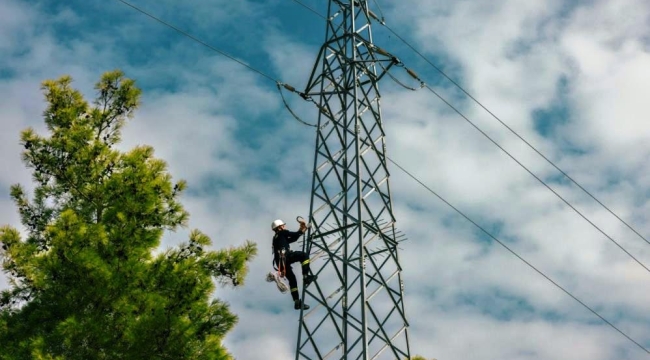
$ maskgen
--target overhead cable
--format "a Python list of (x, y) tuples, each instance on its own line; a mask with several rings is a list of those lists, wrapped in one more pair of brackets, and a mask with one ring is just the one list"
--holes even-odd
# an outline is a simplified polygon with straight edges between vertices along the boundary
[[(440, 95), (432, 88), (416, 77), (421, 83), (422, 87), (425, 87), (471, 125), (491, 142), (507, 155), (521, 167), (555, 195), (581, 217), (613, 243), (650, 274), (650, 269), (614, 239), (599, 227), (551, 187), (543, 180), (530, 170), (522, 163), (505, 149), (478, 126), (462, 113), (448, 101)], [(475, 101), (481, 104), (449, 77), (440, 69), (425, 58), (432, 66)], [(424, 56), (386, 25), (381, 21), (382, 25), (386, 26), (389, 30), (423, 58)], [(642, 236), (621, 219), (622, 222), (645, 240)], [(416, 89), (407, 87), (398, 82), (398, 83), (411, 91)], [(500, 121), (501, 121), (485, 107), (483, 108)], [(538, 152), (545, 159), (550, 162), (548, 159)], [(568, 177), (569, 176), (556, 167), (559, 170)], [(299, 3), (301, 0), (292, 0)], [(609, 210), (609, 209), (599, 202), (603, 206)], [(527, 141), (526, 143), (532, 147)], [(620, 219), (615, 213), (614, 215)], [(502, 122), (503, 125), (508, 126)]]
[(206, 47), (234, 61), (256, 73), (268, 79), (278, 83), (279, 81), (267, 74), (251, 66), (221, 50), (205, 42), (183, 30), (163, 20), (128, 2), (123, 0), (116, 0), (131, 8), (168, 27)]
[(316, 125), (309, 124), (298, 117), (289, 106), (282, 91), (282, 87), (283, 87), (304, 97), (303, 94), (297, 91), (293, 87), (278, 80), (260, 70), (253, 67), (247, 64), (222, 50), (215, 47), (177, 27), (128, 2), (123, 0), (116, 0), (127, 6), (172, 29), (194, 41), (232, 60), (254, 72), (276, 83), (280, 95), (285, 106), (292, 116), (298, 121), (307, 126), (316, 127)]
[(568, 201), (557, 192), (544, 181), (529, 169), (491, 137), (455, 107), (427, 84), (426, 88), (471, 125), (508, 156), (527, 172), (561, 200), (575, 212), (597, 230), (629, 256), (631, 258), (641, 266), (650, 274), (650, 269), (627, 250), (619, 243), (594, 223)]
[(425, 61), (469, 98), (478, 105), (502, 125), (522, 141), (530, 148), (570, 181), (617, 219), (644, 241), (650, 245), (650, 240), (649, 240), (641, 234), (633, 227), (592, 194), (558, 166), (522, 136), (503, 121), (477, 99), (468, 92), (463, 87), (444, 72), (441, 68), (437, 66), (389, 26), (382, 22), (382, 25)]
[(429, 187), (416, 177), (389, 157), (386, 158), (415, 181), (464, 218), (512, 254), (550, 282), (585, 308), (598, 317), (604, 322), (636, 345), (650, 355), (650, 350), (648, 349), (632, 338), (609, 321), (592, 308), (582, 301), (551, 278), (533, 265), (480, 225)]
[[(579, 299), (531, 264), (486, 230), (466, 215), (428, 187), (396, 162), (387, 157), (388, 160), (430, 192), (436, 196), (466, 219), (526, 264), (572, 298), (590, 311), (611, 327), (635, 344), (650, 355), (650, 350), (646, 349), (643, 345), (636, 341)], [(279, 81), (261, 71), (250, 66), (222, 51), (206, 43), (184, 31), (156, 17), (133, 5), (123, 0), (116, 0), (124, 4), (174, 30), (199, 43), (214, 51), (219, 53), (244, 66), (264, 77), (275, 82), (279, 85), (284, 85)], [(311, 124), (305, 123), (305, 125), (312, 126)], [(298, 0), (293, 1), (299, 2)]]
[[(576, 208), (553, 189), (495, 141), (480, 128), (428, 85), (424, 86), (469, 123), (495, 145), (505, 153), (518, 164), (559, 198), (580, 216), (605, 236), (648, 272), (650, 273), (650, 269), (634, 256), (615, 240), (590, 220)], [(221, 54), (266, 78), (273, 81), (277, 84), (279, 89), (283, 83), (278, 80), (222, 51), (212, 46), (190, 34), (167, 22), (123, 0), (116, 0), (122, 3), (193, 40), (203, 45), (212, 50)], [(304, 124), (310, 126), (316, 126), (305, 122), (298, 117), (291, 111), (290, 111), (294, 118)], [(288, 108), (285, 100), (283, 96), (283, 101)], [(294, 0), (296, 3), (300, 0)]]
[(309, 6), (298, 0), (292, 0), (301, 6), (305, 8), (314, 14), (320, 17), (325, 20), (329, 20), (319, 12), (312, 7)]
[(286, 99), (282, 90), (283, 87), (290, 91), (294, 92), (298, 92), (294, 88), (289, 85), (285, 84), (282, 84), (278, 82), (277, 84), (278, 92), (280, 93), (283, 103), (285, 107), (293, 117), (294, 119), (303, 124), (307, 126), (314, 127), (318, 127), (317, 125), (308, 123), (300, 118), (291, 108), (286, 100)]

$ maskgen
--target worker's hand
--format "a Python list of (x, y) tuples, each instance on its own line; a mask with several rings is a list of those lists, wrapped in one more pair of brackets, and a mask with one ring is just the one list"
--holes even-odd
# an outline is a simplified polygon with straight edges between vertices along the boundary
[(308, 227), (309, 229), (309, 225), (307, 225), (306, 221), (301, 216), (299, 216), (295, 219), (299, 222), (300, 226), (300, 228), (299, 230), (304, 233), (304, 231), (305, 233)]

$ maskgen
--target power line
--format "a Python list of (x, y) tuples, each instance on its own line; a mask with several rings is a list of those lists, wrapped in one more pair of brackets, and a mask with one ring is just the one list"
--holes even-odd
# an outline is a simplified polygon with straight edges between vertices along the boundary
[(404, 168), (387, 156), (387, 159), (414, 180), (443, 202), (484, 233), (499, 244), (508, 251), (531, 268), (550, 282), (559, 289), (572, 298), (607, 324), (647, 353), (650, 354), (650, 351), (606, 319), (593, 309), (556, 282), (521, 256), (492, 234), (450, 203), (444, 198), (437, 193)]
[[(385, 157), (392, 163), (414, 180), (479, 229), (488, 236), (555, 286), (599, 318), (608, 325), (650, 355), (650, 351), (617, 327), (589, 306), (529, 262), (461, 211), (450, 203), (389, 157)], [(520, 162), (457, 109), (426, 84), (426, 88), (467, 121), (492, 142), (514, 160), (518, 164), (550, 190), (584, 219), (614, 243), (633, 259), (649, 272), (650, 270), (619, 244), (602, 230), (587, 218), (566, 200)], [(301, 3), (299, 0), (293, 0), (307, 8), (324, 19), (327, 19), (314, 10)]]
[(305, 8), (316, 15), (327, 21), (328, 19), (312, 7), (309, 6), (298, 0), (292, 0), (296, 3)]
[[(172, 29), (194, 41), (232, 60), (258, 74), (266, 78), (275, 82), (283, 102), (287, 109), (296, 120), (305, 125), (313, 127), (317, 127), (315, 125), (307, 123), (298, 117), (290, 108), (286, 100), (282, 91), (282, 87), (287, 89), (302, 96), (303, 94), (298, 91), (293, 87), (280, 81), (265, 73), (247, 64), (240, 60), (192, 35), (185, 31), (175, 26), (128, 2), (123, 0), (116, 0), (122, 3), (158, 22)], [(307, 6), (304, 6), (317, 14), (319, 13)]]
[(382, 22), (382, 25), (386, 28), (419, 56), (455, 86), (464, 94), (478, 105), (528, 146), (548, 163), (569, 180), (621, 222), (628, 228), (647, 243), (650, 244), (650, 241), (598, 199), (590, 192), (586, 189), (559, 167), (539, 150), (503, 121), (478, 100), (467, 91), (463, 87), (444, 72), (441, 68), (437, 66), (413, 46), (386, 24)]
[(115, 0), (124, 4), (158, 22), (176, 31), (181, 34), (210, 49), (234, 61), (256, 73), (264, 77), (277, 83), (279, 83), (279, 81), (263, 72), (239, 60), (225, 52), (205, 42), (183, 30), (163, 20), (128, 2), (123, 0)]
[[(392, 163), (423, 187), (442, 201), (488, 236), (495, 241), (520, 260), (573, 299), (598, 317), (604, 322), (650, 355), (650, 351), (602, 316), (597, 312), (540, 270), (530, 263), (500, 240), (493, 235), (464, 213), (426, 185), (420, 180), (388, 156), (385, 158)], [(556, 192), (509, 153), (472, 122), (463, 114), (427, 85), (425, 87), (472, 125), (534, 177), (544, 185), (593, 226), (622, 249), (622, 250), (643, 267), (650, 272), (650, 270), (608, 235), (593, 223)], [(299, 120), (287, 104), (285, 104), (288, 110), (302, 123), (309, 126), (315, 126)]]
[[(575, 212), (592, 226), (596, 229), (617, 246), (632, 259), (650, 273), (650, 269), (633, 255), (619, 243), (589, 219), (581, 212), (539, 177), (530, 170), (522, 163), (494, 140), (485, 132), (449, 102), (429, 86), (425, 84), (425, 87), (459, 115), (496, 146), (506, 154), (521, 167), (537, 180), (561, 200)], [(389, 29), (399, 38), (421, 56), (424, 56), (402, 38), (393, 31)], [(446, 76), (451, 81), (460, 88), (460, 86), (450, 78), (440, 69), (430, 62), (429, 63), (437, 70)], [(299, 3), (300, 3), (300, 0), (292, 0)]]
[(381, 22), (384, 22), (384, 14), (380, 5), (378, 1), (377, 0), (373, 0), (375, 4), (376, 5), (381, 17)]
[[(503, 247), (554, 285), (572, 298), (598, 317), (607, 324), (650, 355), (650, 351), (629, 336), (590, 307), (580, 300), (526, 260), (462, 212), (427, 186), (404, 168), (387, 156), (388, 160), (430, 192), (454, 210)], [(218, 53), (242, 65), (264, 77), (281, 85), (281, 82), (266, 74), (248, 65), (226, 53), (206, 43), (186, 32), (160, 19), (137, 7), (123, 0), (116, 0), (174, 30)], [(452, 106), (428, 86), (426, 87), (431, 91), (451, 107)], [(457, 110), (452, 108), (468, 121), (469, 120)], [(503, 149), (495, 142), (496, 145)], [(477, 127), (478, 131), (482, 131)], [(476, 126), (470, 121), (471, 124)], [(293, 1), (299, 2), (298, 0)]]
[(537, 180), (560, 199), (575, 212), (603, 235), (617, 246), (631, 258), (641, 266), (650, 274), (650, 269), (634, 256), (603, 230), (590, 220), (581, 212), (563, 197), (549, 186), (546, 182), (536, 175), (500, 145), (485, 132), (455, 107), (428, 85), (424, 86), (455, 112), (470, 124), (490, 141), (507, 155), (521, 167)]

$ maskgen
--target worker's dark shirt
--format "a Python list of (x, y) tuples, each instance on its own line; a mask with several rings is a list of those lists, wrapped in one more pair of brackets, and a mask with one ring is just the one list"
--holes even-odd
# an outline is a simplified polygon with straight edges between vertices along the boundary
[(280, 256), (279, 255), (280, 250), (284, 249), (288, 252), (290, 249), (290, 244), (297, 241), (304, 233), (299, 231), (293, 232), (286, 230), (281, 230), (276, 233), (273, 238), (274, 257)]

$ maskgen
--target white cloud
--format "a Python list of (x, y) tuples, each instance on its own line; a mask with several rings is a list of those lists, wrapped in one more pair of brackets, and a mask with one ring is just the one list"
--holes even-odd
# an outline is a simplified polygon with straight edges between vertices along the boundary
[[(145, 39), (158, 25), (140, 17), (137, 25), (116, 25), (115, 39), (103, 33), (62, 43), (52, 31), (36, 23), (80, 21), (79, 14), (67, 9), (49, 18), (41, 7), (31, 8), (14, 1), (0, 3), (0, 48), (14, 78), (0, 78), (1, 139), (0, 210), (3, 221), (18, 226), (16, 213), (7, 197), (8, 183), (29, 183), (29, 173), (19, 162), (18, 134), (23, 127), (39, 125), (43, 105), (38, 82), (70, 72), (87, 97), (100, 73), (121, 66), (145, 88), (144, 103), (135, 120), (126, 125), (123, 148), (149, 143), (168, 164), (175, 179), (188, 179), (191, 189), (183, 201), (191, 214), (190, 227), (204, 230), (218, 247), (241, 244), (247, 238), (261, 246), (244, 289), (220, 289), (216, 295), (230, 302), (241, 321), (225, 342), (239, 359), (293, 357), (298, 322), (288, 294), (281, 294), (262, 278), (270, 268), (270, 221), (280, 217), (291, 224), (296, 215), (307, 216), (315, 131), (296, 123), (284, 109), (271, 82), (178, 36), (170, 46), (153, 50), (144, 61), (130, 62), (134, 44), (120, 41), (126, 33)], [(384, 6), (389, 25), (436, 61), (441, 60), (473, 95), (642, 233), (648, 233), (647, 213), (649, 130), (645, 123), (644, 95), (649, 92), (648, 3), (638, 0), (571, 2), (553, 1), (451, 2), (437, 3), (408, 0)], [(640, 350), (497, 244), (487, 238), (396, 168), (391, 166), (393, 199), (399, 227), (409, 236), (402, 253), (412, 352), (440, 359), (552, 359), (559, 354), (570, 359), (640, 359)], [(413, 94), (387, 82), (382, 85), (384, 117), (390, 156), (540, 269), (637, 339), (647, 344), (648, 283), (650, 275), (425, 89)], [(235, 39), (221, 45), (242, 50), (241, 56), (264, 54), (253, 62), (298, 88), (305, 83), (320, 43), (280, 31), (275, 25), (296, 15), (313, 16), (299, 9), (290, 14), (268, 11), (280, 3), (272, 2), (261, 8), (253, 2), (216, 2), (208, 7), (219, 12), (220, 23), (213, 28), (205, 7), (158, 5), (161, 14), (178, 15), (178, 21), (196, 20), (192, 32), (212, 40)], [(488, 115), (445, 85), (434, 83), (439, 76), (409, 52), (396, 54), (494, 139), (544, 180), (556, 175), (553, 169)], [(553, 187), (643, 262), (650, 265), (650, 247), (574, 186), (554, 181)], [(533, 111), (554, 106), (560, 98), (567, 105), (569, 118), (555, 124), (550, 134), (538, 134)], [(314, 106), (288, 94), (292, 108), (306, 120), (314, 119)], [(186, 239), (187, 230), (165, 236), (164, 246)], [(459, 302), (463, 296), (488, 302), (484, 303)], [(568, 81), (565, 89), (557, 90), (560, 80)], [(566, 152), (567, 146), (583, 152)], [(250, 27), (254, 34), (238, 31)]]

